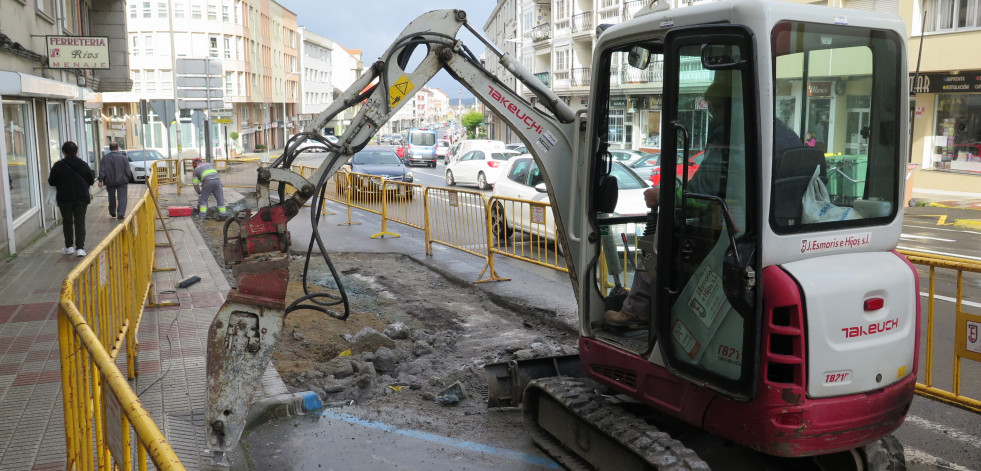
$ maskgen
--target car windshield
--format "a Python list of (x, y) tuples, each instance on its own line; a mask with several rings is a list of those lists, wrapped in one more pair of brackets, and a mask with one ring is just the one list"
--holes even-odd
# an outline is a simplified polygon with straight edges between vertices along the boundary
[(363, 151), (358, 153), (353, 156), (352, 161), (352, 165), (400, 165), (401, 162), (394, 152), (383, 150), (378, 150), (374, 151)]
[(507, 152), (501, 151), (491, 152), (491, 157), (495, 160), (507, 160), (520, 154), (518, 152), (508, 151)]
[(128, 151), (125, 151), (130, 161), (157, 160), (163, 159), (163, 156), (155, 151), (151, 151), (149, 150), (145, 151), (141, 150), (132, 150)]

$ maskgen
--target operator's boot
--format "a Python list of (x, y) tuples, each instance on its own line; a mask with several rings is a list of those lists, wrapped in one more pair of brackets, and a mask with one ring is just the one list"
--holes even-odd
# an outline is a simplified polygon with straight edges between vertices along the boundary
[(226, 220), (229, 214), (224, 206), (219, 206), (218, 208), (218, 212), (216, 216), (216, 220), (221, 221)]
[(622, 311), (607, 310), (604, 315), (604, 323), (613, 327), (633, 329), (647, 328), (649, 321), (647, 320), (632, 316)]
[(207, 217), (208, 211), (208, 207), (206, 206), (201, 206), (199, 207), (198, 218), (200, 219), (204, 219)]

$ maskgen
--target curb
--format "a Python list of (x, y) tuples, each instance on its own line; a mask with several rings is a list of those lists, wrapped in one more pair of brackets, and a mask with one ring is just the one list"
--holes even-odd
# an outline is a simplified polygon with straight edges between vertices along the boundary
[(324, 407), (318, 395), (311, 391), (279, 394), (261, 399), (250, 406), (246, 419), (245, 431), (275, 419), (298, 415), (319, 410)]

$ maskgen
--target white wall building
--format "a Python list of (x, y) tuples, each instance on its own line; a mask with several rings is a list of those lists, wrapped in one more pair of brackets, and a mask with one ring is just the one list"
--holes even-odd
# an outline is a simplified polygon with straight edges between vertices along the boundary
[(300, 65), (302, 72), (300, 84), (300, 99), (299, 120), (301, 127), (306, 125), (312, 119), (319, 115), (334, 100), (334, 86), (332, 80), (334, 42), (301, 26), (299, 30), (300, 34)]

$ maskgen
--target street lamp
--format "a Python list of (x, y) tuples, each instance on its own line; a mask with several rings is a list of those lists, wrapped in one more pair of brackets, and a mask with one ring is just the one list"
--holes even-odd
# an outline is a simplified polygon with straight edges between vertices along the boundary
[(287, 126), (286, 98), (288, 80), (291, 76), (298, 75), (299, 71), (289, 73), (284, 79), (283, 86), (283, 128), (284, 126), (283, 134), (284, 132), (283, 140), (284, 144), (283, 147), (285, 152), (286, 148), (288, 127)]

